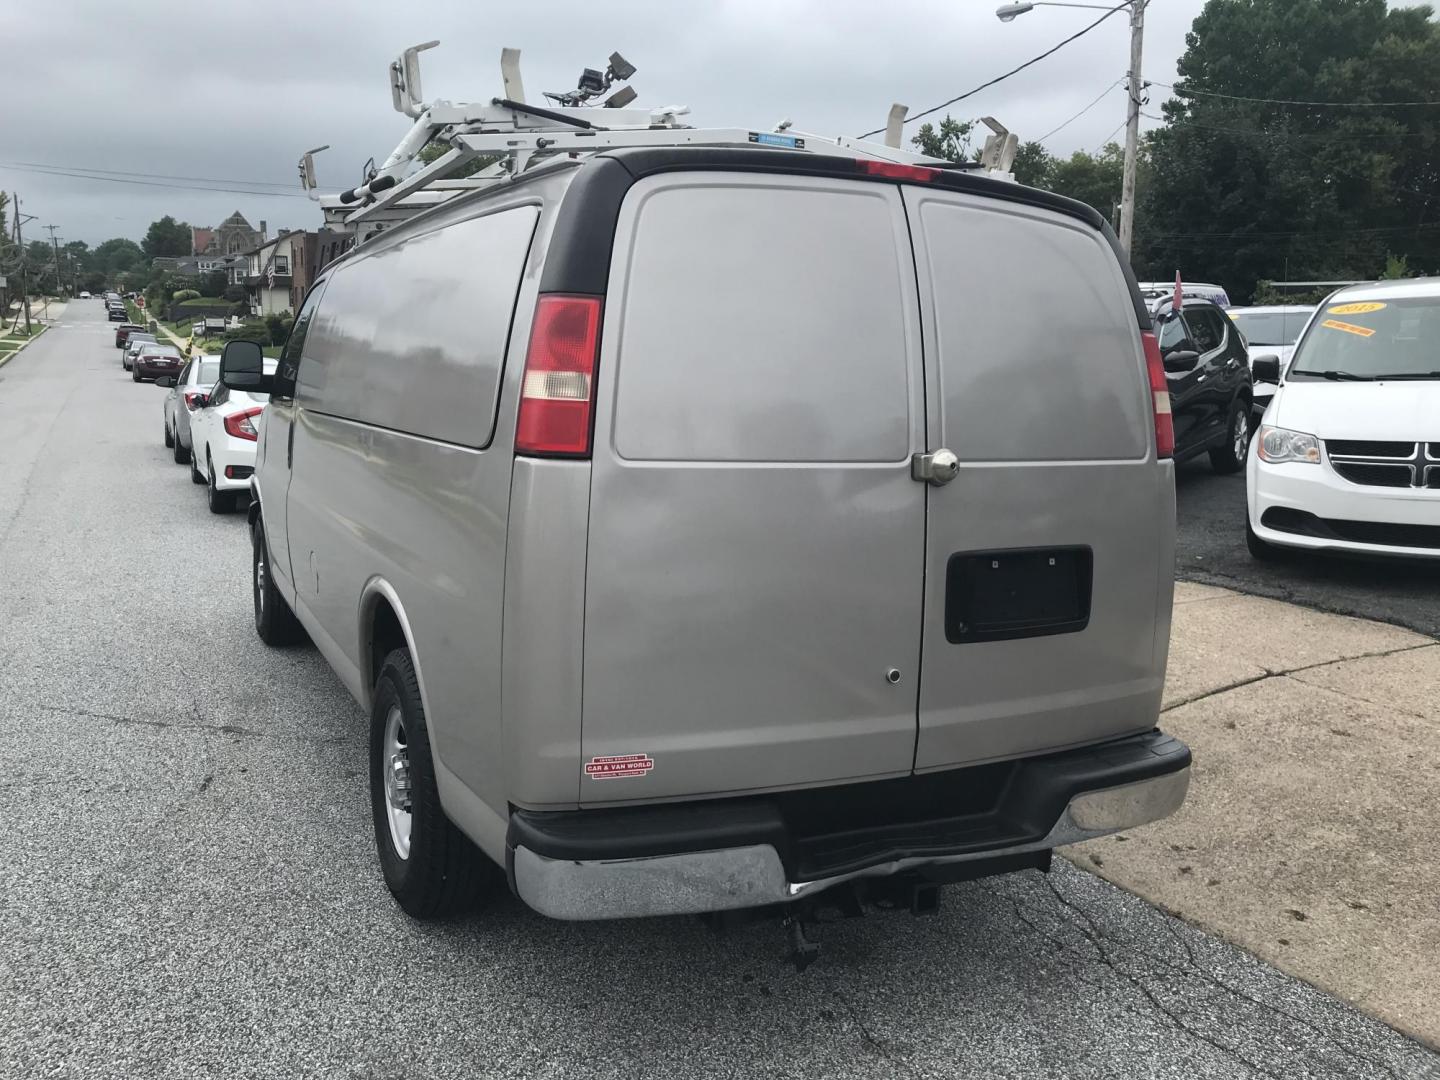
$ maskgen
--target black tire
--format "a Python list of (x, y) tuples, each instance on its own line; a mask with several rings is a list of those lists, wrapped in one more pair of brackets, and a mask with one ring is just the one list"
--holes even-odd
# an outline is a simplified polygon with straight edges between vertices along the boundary
[(286, 601), (276, 588), (270, 570), (270, 560), (261, 519), (257, 518), (252, 525), (252, 591), (256, 632), (264, 644), (275, 647), (295, 644), (305, 639), (305, 632)]
[(230, 491), (221, 491), (217, 488), (213, 461), (207, 451), (207, 471), (209, 475), (207, 485), (208, 507), (213, 514), (230, 514), (236, 509), (236, 492)]
[(176, 464), (185, 464), (191, 461), (191, 452), (181, 444), (177, 430), (174, 441), (173, 454), (173, 459)]
[(1243, 399), (1238, 399), (1232, 404), (1226, 426), (1224, 441), (1210, 450), (1209, 454), (1213, 470), (1219, 474), (1232, 474), (1244, 468), (1251, 432), (1249, 403)]
[(1271, 562), (1285, 561), (1289, 556), (1289, 551), (1284, 548), (1270, 543), (1260, 538), (1253, 530), (1247, 514), (1245, 530), (1247, 548), (1252, 557), (1260, 561)]
[(164, 424), (164, 446), (167, 448), (172, 448), (177, 444), (172, 434), (171, 429), (168, 423)]
[(132, 381), (137, 382), (137, 383), (142, 381), (138, 368), (132, 368), (131, 370), (132, 376)]
[[(432, 919), (450, 915), (472, 905), (493, 885), (494, 875), (484, 863), (485, 858), (445, 815), (439, 796), (423, 706), (412, 661), (405, 649), (394, 650), (385, 658), (375, 685), (370, 732), (370, 790), (377, 851), (385, 881), (400, 907), (415, 919)], [(393, 708), (399, 709), (405, 738), (410, 816), (409, 850), (402, 856), (391, 833), (385, 778), (392, 766), (386, 751), (386, 726)]]
[(207, 485), (207, 478), (199, 471), (196, 465), (196, 458), (193, 447), (189, 458), (190, 468), (190, 475), (192, 483), (199, 485)]

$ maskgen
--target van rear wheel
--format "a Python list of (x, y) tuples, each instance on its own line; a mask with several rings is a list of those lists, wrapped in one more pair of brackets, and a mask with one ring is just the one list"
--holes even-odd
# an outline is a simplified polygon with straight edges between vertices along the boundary
[(446, 816), (440, 802), (426, 720), (413, 664), (407, 650), (397, 648), (384, 659), (375, 687), (370, 728), (370, 793), (377, 851), (387, 886), (402, 909), (416, 919), (432, 919), (452, 914), (472, 904), (494, 879), (482, 862), (484, 857)]
[(272, 575), (268, 545), (265, 539), (263, 521), (257, 517), (251, 526), (253, 558), (252, 567), (252, 588), (255, 624), (258, 636), (266, 644), (273, 647), (294, 644), (304, 639), (304, 631), (287, 602), (277, 589)]

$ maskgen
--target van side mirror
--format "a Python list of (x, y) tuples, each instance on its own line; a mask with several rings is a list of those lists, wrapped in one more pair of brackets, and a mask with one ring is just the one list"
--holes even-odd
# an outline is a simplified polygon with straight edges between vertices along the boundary
[(235, 340), (227, 343), (222, 351), (219, 380), (225, 386), (234, 390), (249, 391), (256, 390), (269, 393), (274, 376), (265, 376), (263, 369), (263, 350), (257, 342), (244, 340)]
[(1194, 350), (1175, 350), (1163, 356), (1163, 367), (1168, 372), (1181, 373), (1189, 371), (1195, 367), (1200, 354)]
[(1280, 383), (1280, 365), (1279, 356), (1272, 354), (1266, 354), (1255, 358), (1251, 363), (1252, 379), (1257, 382)]

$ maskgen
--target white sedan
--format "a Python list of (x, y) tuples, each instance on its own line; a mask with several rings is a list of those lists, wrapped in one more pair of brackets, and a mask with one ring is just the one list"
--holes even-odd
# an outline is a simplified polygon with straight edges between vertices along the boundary
[(1314, 314), (1287, 367), (1271, 356), (1255, 359), (1256, 376), (1283, 376), (1252, 445), (1247, 464), (1247, 542), (1256, 558), (1273, 558), (1288, 549), (1333, 550), (1364, 554), (1440, 558), (1440, 277), (1359, 285), (1338, 291)]
[[(195, 483), (207, 485), (209, 508), (214, 514), (227, 513), (235, 510), (237, 495), (248, 490), (250, 477), (254, 471), (260, 423), (269, 396), (263, 393), (232, 390), (217, 382), (190, 418), (191, 446), (191, 478)], [(267, 358), (263, 365), (264, 374), (274, 374), (277, 361)]]

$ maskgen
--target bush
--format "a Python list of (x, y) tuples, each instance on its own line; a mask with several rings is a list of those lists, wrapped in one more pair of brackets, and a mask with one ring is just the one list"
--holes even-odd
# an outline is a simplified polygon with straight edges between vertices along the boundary
[(294, 320), (288, 311), (280, 314), (269, 314), (264, 318), (271, 345), (283, 345), (288, 335)]
[[(243, 303), (246, 297), (246, 291), (243, 285), (231, 284), (224, 289), (223, 294), (223, 299), (230, 302), (239, 303)], [(243, 314), (243, 311), (237, 311), (236, 314)]]
[(264, 345), (269, 339), (269, 331), (265, 321), (261, 320), (249, 320), (234, 328), (226, 330), (222, 335), (222, 341), (241, 340), (248, 340)]
[(202, 277), (199, 292), (205, 297), (219, 298), (225, 294), (227, 287), (227, 276), (223, 270), (210, 271)]
[(200, 299), (200, 294), (197, 290), (189, 289), (183, 289), (174, 293), (171, 297), (172, 303), (182, 303), (186, 301)]

